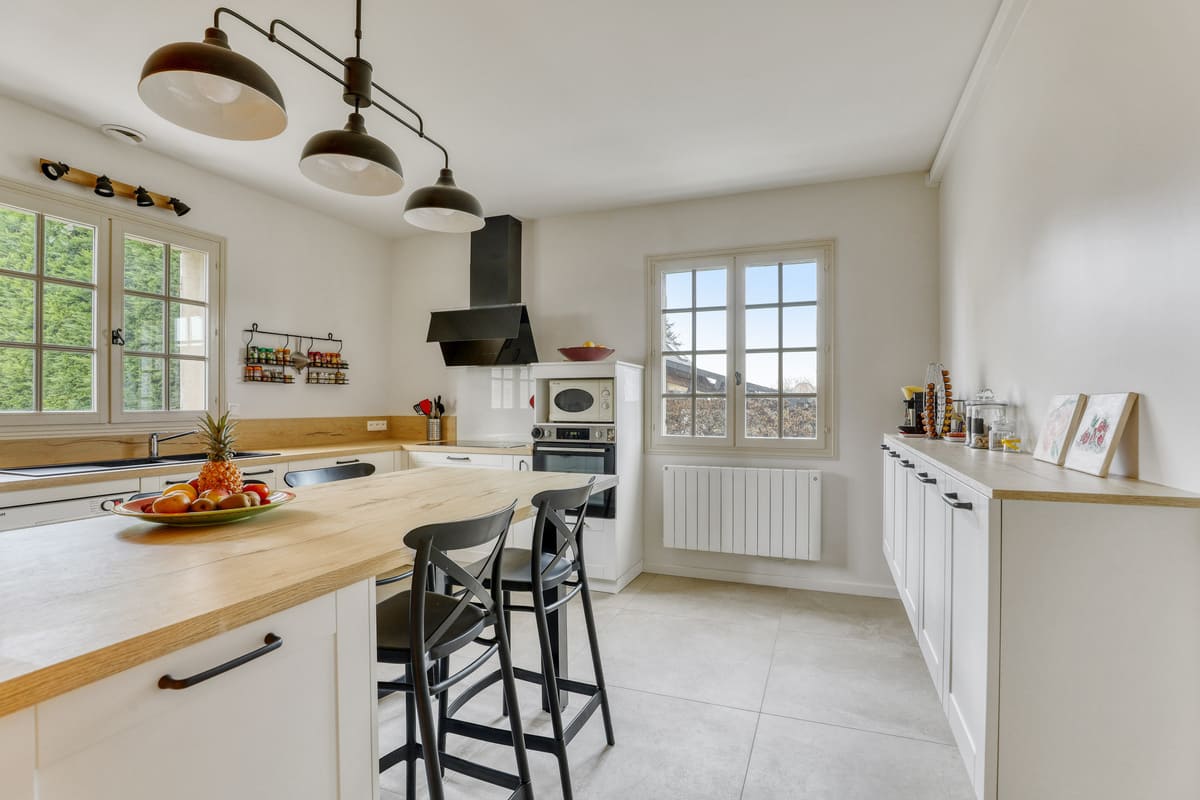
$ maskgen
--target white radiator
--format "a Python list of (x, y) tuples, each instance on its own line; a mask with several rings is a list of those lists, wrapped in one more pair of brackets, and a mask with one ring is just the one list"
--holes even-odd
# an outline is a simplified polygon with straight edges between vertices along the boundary
[(819, 560), (821, 548), (821, 472), (813, 470), (739, 468), (668, 465), (663, 468), (663, 539), (664, 547), (789, 559)]

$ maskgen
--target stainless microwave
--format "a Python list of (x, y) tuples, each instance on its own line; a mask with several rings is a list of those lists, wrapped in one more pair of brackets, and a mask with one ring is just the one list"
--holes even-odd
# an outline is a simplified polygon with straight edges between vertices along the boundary
[(548, 422), (614, 423), (614, 381), (610, 378), (605, 379), (553, 379), (549, 381), (549, 401)]

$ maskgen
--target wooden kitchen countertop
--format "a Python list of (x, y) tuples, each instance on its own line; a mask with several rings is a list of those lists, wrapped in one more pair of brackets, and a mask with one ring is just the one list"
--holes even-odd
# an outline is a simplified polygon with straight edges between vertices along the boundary
[[(480, 515), (518, 499), (516, 521), (533, 516), (530, 498), (539, 491), (580, 485), (580, 474), (456, 468), (423, 468), (298, 489), (296, 500), (285, 507), (243, 522), (208, 528), (172, 528), (110, 516), (8, 532), (0, 536), (0, 717), (356, 582), (411, 565), (413, 555), (401, 542), (405, 532), (424, 524)], [(596, 476), (600, 488), (615, 485), (616, 476)]]
[(959, 443), (921, 438), (908, 439), (895, 434), (885, 434), (886, 444), (905, 447), (929, 460), (958, 480), (992, 499), (1200, 508), (1200, 495), (1180, 489), (1120, 476), (1102, 478), (1040, 461), (1025, 453), (1008, 453), (968, 448)]

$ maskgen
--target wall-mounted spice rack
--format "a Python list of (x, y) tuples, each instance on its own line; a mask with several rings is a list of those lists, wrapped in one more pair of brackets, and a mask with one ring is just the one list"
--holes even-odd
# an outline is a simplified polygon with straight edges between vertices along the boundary
[[(250, 328), (244, 330), (249, 336), (244, 349), (244, 382), (296, 384), (296, 376), (287, 372), (287, 367), (292, 367), (297, 373), (306, 372), (306, 384), (335, 385), (349, 385), (345, 372), (349, 365), (342, 357), (343, 340), (335, 337), (330, 333), (323, 337), (284, 332), (268, 331), (253, 323)], [(255, 343), (255, 337), (260, 336), (282, 337), (282, 346), (270, 347)], [(317, 350), (317, 342), (337, 344), (337, 351)], [(308, 349), (301, 353), (305, 339), (308, 343)], [(296, 346), (295, 352), (291, 346), (294, 339)]]

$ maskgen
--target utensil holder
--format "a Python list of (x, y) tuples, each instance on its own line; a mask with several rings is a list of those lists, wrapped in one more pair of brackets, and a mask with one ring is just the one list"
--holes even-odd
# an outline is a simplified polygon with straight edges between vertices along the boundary
[(427, 441), (440, 441), (442, 437), (441, 434), (441, 419), (431, 417), (427, 419)]

